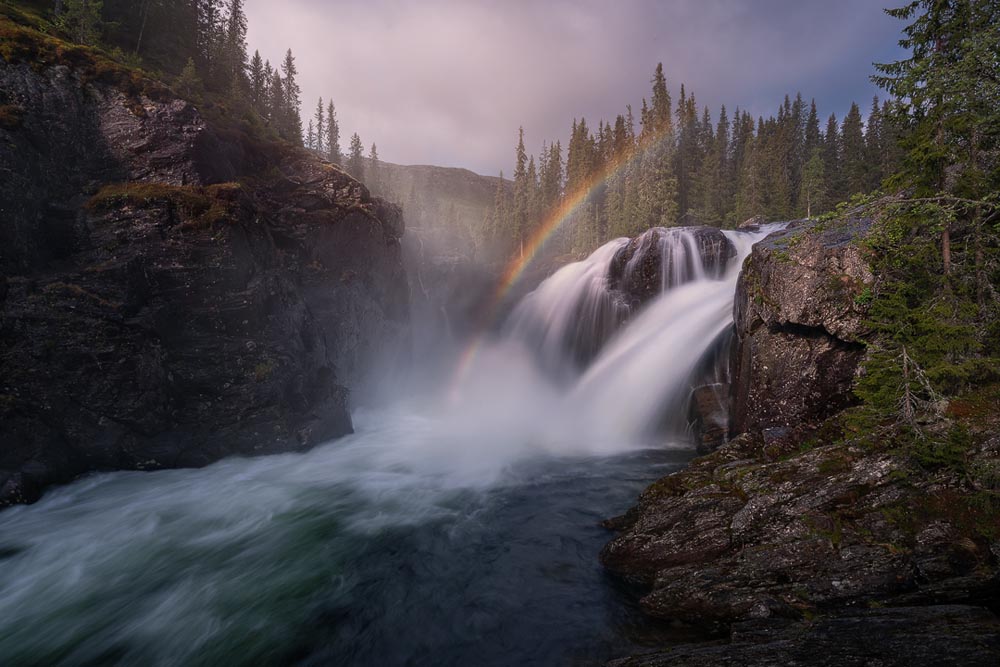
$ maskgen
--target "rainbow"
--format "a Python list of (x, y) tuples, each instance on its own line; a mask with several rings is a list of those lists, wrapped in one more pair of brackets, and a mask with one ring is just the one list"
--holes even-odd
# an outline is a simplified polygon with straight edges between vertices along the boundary
[[(587, 200), (596, 190), (640, 157), (643, 151), (640, 149), (625, 159), (613, 162), (563, 199), (562, 203), (551, 213), (545, 219), (525, 242), (521, 253), (512, 257), (505, 268), (496, 290), (484, 314), (480, 328), (480, 332), (462, 354), (453, 375), (451, 396), (455, 400), (462, 380), (468, 372), (484, 342), (486, 333), (492, 324), (500, 305), (550, 238)], [(648, 145), (664, 139), (665, 131), (651, 140)]]

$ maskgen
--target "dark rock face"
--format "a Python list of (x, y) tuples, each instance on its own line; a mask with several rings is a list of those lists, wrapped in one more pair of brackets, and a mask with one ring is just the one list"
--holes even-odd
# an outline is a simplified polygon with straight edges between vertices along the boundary
[[(40, 71), (0, 63), (0, 87), (25, 113), (20, 127), (0, 129), (0, 170), (12, 175), (0, 182), (0, 505), (33, 501), (48, 486), (94, 470), (141, 469), (203, 465), (231, 454), (254, 454), (304, 448), (351, 431), (347, 393), (378, 350), (393, 350), (406, 334), (408, 287), (400, 256), (402, 225), (397, 208), (371, 198), (365, 187), (336, 168), (290, 149), (255, 145), (232, 133), (217, 132), (186, 101), (141, 99), (141, 109), (111, 88), (81, 84), (71, 71), (60, 67)], [(252, 177), (247, 183), (210, 186), (241, 174)], [(130, 181), (110, 193), (101, 185)]]
[(731, 429), (733, 434), (774, 427), (791, 427), (806, 421), (819, 421), (851, 403), (850, 389), (863, 354), (864, 316), (863, 294), (875, 281), (858, 243), (870, 227), (870, 220), (846, 220), (821, 230), (809, 223), (795, 225), (758, 243), (744, 266), (737, 289), (735, 305), (736, 336), (732, 369), (733, 414)]
[(839, 615), (805, 623), (776, 619), (746, 621), (733, 626), (730, 643), (713, 643), (680, 646), (671, 650), (614, 661), (609, 665), (615, 667), (785, 667), (791, 665), (808, 665), (816, 667), (937, 667), (943, 665), (960, 665), (972, 667), (992, 667), (1000, 654), (1000, 619), (981, 607), (949, 605), (872, 610)]
[(736, 253), (735, 247), (719, 229), (708, 227), (690, 227), (686, 228), (654, 228), (633, 239), (618, 252), (611, 264), (609, 272), (609, 286), (624, 293), (635, 305), (645, 303), (666, 289), (693, 279), (698, 266), (703, 267), (706, 276), (719, 278), (725, 272), (728, 262)]
[(86, 242), (86, 229), (78, 224), (76, 212), (101, 183), (145, 181), (176, 185), (200, 185), (231, 181), (253, 161), (238, 142), (223, 142), (189, 103), (176, 99), (158, 103), (144, 97), (139, 104), (112, 88), (82, 84), (67, 66), (55, 66), (39, 72), (26, 65), (0, 64), (0, 87), (9, 103), (25, 111), (18, 127), (1, 129), (4, 141), (0, 148), (0, 215), (5, 219), (0, 229), (0, 270), (21, 273), (43, 262), (64, 258)]

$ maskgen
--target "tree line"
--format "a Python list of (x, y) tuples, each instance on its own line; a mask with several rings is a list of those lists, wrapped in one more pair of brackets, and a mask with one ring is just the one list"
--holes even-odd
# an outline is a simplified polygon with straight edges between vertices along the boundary
[[(218, 100), (237, 110), (248, 110), (279, 137), (298, 146), (304, 146), (337, 164), (346, 162), (340, 146), (341, 134), (333, 101), (320, 99), (314, 114), (303, 127), (299, 71), (292, 50), (288, 48), (281, 62), (274, 66), (256, 50), (250, 57), (247, 41), (248, 21), (243, 0), (56, 0), (53, 6), (55, 24), (75, 41), (92, 46), (107, 46), (114, 57), (128, 64), (160, 71), (172, 77), (178, 93), (190, 98)], [(364, 158), (356, 149), (354, 135), (345, 166), (358, 178), (364, 177)], [(375, 145), (371, 148), (377, 162)]]
[(823, 124), (814, 100), (807, 104), (801, 95), (786, 97), (774, 116), (755, 118), (737, 107), (731, 119), (724, 105), (714, 120), (707, 106), (700, 109), (694, 94), (682, 85), (675, 105), (668, 87), (661, 63), (655, 68), (650, 99), (642, 101), (637, 125), (631, 105), (611, 123), (600, 119), (595, 132), (583, 117), (572, 122), (565, 160), (560, 142), (544, 144), (538, 160), (525, 151), (523, 127), (519, 134), (512, 181), (505, 181), (502, 172), (493, 212), (485, 223), (487, 237), (506, 252), (516, 252), (534, 229), (562, 205), (564, 199), (587, 189), (588, 195), (551, 243), (555, 253), (589, 250), (614, 237), (633, 236), (653, 226), (700, 224), (729, 228), (756, 215), (778, 220), (810, 216), (824, 212), (852, 194), (872, 191), (898, 169), (902, 154), (899, 143), (905, 131), (891, 103), (874, 98), (866, 121), (855, 102), (842, 120), (831, 114)]

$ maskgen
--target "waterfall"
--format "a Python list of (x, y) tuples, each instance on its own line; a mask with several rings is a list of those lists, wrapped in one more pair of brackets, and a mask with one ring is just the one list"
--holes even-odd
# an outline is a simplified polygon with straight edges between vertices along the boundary
[[(655, 228), (634, 239), (615, 239), (582, 261), (563, 267), (522, 300), (509, 317), (491, 351), (482, 356), (494, 359), (481, 368), (491, 392), (517, 372), (519, 379), (506, 387), (521, 410), (514, 409), (503, 418), (542, 422), (537, 439), (605, 450), (628, 443), (647, 444), (668, 424), (683, 428), (687, 399), (699, 375), (711, 382), (717, 370), (721, 348), (732, 331), (735, 289), (741, 266), (755, 242), (775, 231), (773, 226), (755, 232), (723, 231), (706, 228)], [(524, 349), (531, 363), (517, 356), (516, 349)], [(531, 385), (540, 382), (552, 385), (542, 391)], [(476, 402), (494, 402), (478, 393)]]

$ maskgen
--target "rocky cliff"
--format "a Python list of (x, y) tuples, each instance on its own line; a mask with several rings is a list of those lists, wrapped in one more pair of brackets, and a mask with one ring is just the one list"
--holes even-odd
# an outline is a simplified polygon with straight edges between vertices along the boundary
[(83, 49), (50, 61), (33, 52), (21, 62), (15, 48), (0, 60), (0, 86), (5, 122), (0, 124), (0, 411), (0, 505), (35, 500), (45, 487), (90, 471), (203, 465), (224, 456), (301, 449), (351, 431), (347, 394), (378, 353), (394, 354), (406, 333), (408, 286), (401, 259), (402, 224), (399, 209), (371, 197), (365, 187), (337, 168), (287, 146), (259, 139), (244, 122), (232, 119), (207, 120), (196, 107), (138, 74), (100, 73), (101, 61)]
[(800, 222), (758, 244), (744, 266), (735, 303), (735, 334), (731, 362), (731, 441), (685, 470), (655, 482), (627, 514), (606, 523), (618, 533), (601, 554), (608, 571), (643, 588), (641, 607), (651, 616), (721, 629), (730, 641), (687, 646), (622, 661), (619, 665), (940, 664), (995, 664), (998, 657), (996, 604), (1000, 593), (1000, 527), (995, 514), (995, 491), (984, 490), (966, 471), (1000, 470), (999, 393), (990, 388), (951, 405), (940, 426), (962, 435), (963, 466), (927, 465), (888, 429), (876, 437), (854, 418), (852, 385), (866, 351), (865, 308), (876, 280), (862, 250), (872, 222), (849, 218), (821, 224)]

